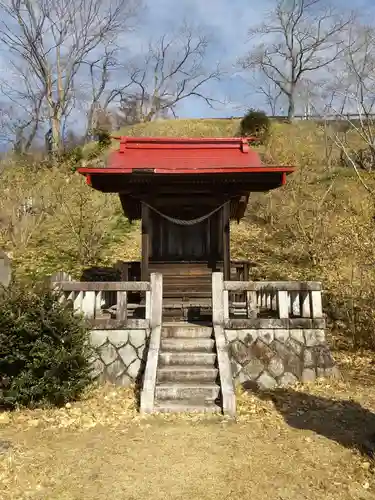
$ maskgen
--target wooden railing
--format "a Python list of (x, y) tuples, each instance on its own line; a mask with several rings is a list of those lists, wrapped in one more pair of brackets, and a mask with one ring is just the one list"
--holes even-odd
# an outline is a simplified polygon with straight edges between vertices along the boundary
[[(61, 293), (60, 301), (69, 301), (77, 314), (82, 314), (93, 328), (113, 329), (131, 326), (144, 327), (149, 327), (153, 320), (152, 311), (161, 311), (162, 291), (162, 276), (153, 273), (149, 282), (88, 282), (66, 281), (52, 281), (53, 288)], [(128, 300), (129, 292), (137, 292), (144, 295), (144, 300), (139, 304), (131, 304)]]
[[(285, 324), (289, 321), (297, 326), (309, 325), (305, 320), (313, 320), (318, 324), (323, 324), (322, 295), (321, 282), (304, 282), (282, 281), (277, 282), (265, 281), (261, 282), (249, 281), (224, 281), (222, 273), (213, 273), (213, 317), (218, 323), (236, 319), (247, 320), (256, 324), (271, 324), (276, 319), (276, 323)], [(237, 297), (242, 297), (241, 302)]]
[[(224, 281), (224, 302), (226, 309), (227, 317), (241, 315), (251, 319), (261, 317), (284, 319), (292, 318), (323, 318), (322, 308), (321, 283), (317, 282), (304, 282), (282, 281), (276, 282), (266, 281), (262, 282), (240, 281)], [(231, 300), (231, 295), (240, 293), (245, 292), (245, 302), (241, 303)]]

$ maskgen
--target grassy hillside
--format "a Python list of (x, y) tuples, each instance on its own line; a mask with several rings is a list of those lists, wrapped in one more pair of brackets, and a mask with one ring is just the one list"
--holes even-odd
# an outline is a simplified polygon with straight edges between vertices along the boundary
[[(338, 165), (339, 151), (324, 128), (311, 122), (300, 122), (292, 125), (279, 123), (273, 123), (269, 144), (258, 148), (267, 163), (296, 165), (298, 171), (289, 178), (286, 186), (274, 192), (252, 195), (245, 219), (238, 225), (232, 225), (232, 253), (234, 257), (250, 259), (258, 265), (254, 278), (321, 279), (327, 291), (326, 295), (335, 327), (348, 339), (375, 345), (374, 320), (371, 308), (375, 294), (375, 287), (373, 231), (374, 200), (363, 187), (354, 171)], [(77, 275), (87, 265), (111, 264), (117, 260), (138, 259), (140, 252), (139, 224), (130, 225), (121, 214), (121, 207), (116, 196), (97, 193), (86, 186), (80, 176), (72, 173), (68, 164), (51, 170), (27, 162), (13, 161), (6, 164), (1, 176), (3, 193), (0, 202), (0, 245), (13, 253), (19, 274), (40, 275), (62, 268)], [(138, 136), (224, 137), (237, 135), (239, 120), (214, 120), (175, 120), (155, 122), (122, 129), (118, 134)], [(22, 213), (20, 207), (30, 197), (33, 201), (32, 211)], [(353, 132), (349, 138), (352, 144), (359, 143)], [(372, 177), (367, 174), (366, 183), (374, 184)]]
[(209, 119), (211, 120), (189, 119), (181, 119), (177, 120), (157, 121), (150, 123), (140, 124), (130, 127), (126, 127), (118, 131), (120, 135), (138, 136), (173, 137), (233, 137), (238, 133), (240, 120), (236, 119), (221, 120)]

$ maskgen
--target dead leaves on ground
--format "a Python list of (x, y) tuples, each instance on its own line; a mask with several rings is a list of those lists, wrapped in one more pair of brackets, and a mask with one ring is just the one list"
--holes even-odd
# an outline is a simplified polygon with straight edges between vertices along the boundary
[[(13, 437), (22, 432), (41, 432), (50, 431), (56, 434), (66, 430), (76, 432), (87, 432), (97, 426), (102, 426), (104, 431), (114, 429), (122, 434), (135, 426), (146, 428), (167, 423), (198, 425), (210, 424), (228, 426), (234, 422), (224, 417), (200, 414), (158, 414), (143, 416), (139, 414), (135, 389), (103, 386), (88, 392), (81, 401), (68, 404), (61, 409), (28, 410), (0, 413), (0, 432), (7, 444), (0, 456), (0, 483), (11, 485), (17, 470), (16, 464), (23, 464), (25, 450), (12, 443)], [(291, 430), (283, 416), (284, 411), (302, 418), (312, 410), (311, 404), (313, 400), (314, 411), (321, 411), (322, 415), (340, 405), (346, 399), (356, 399), (358, 395), (348, 383), (341, 381), (320, 380), (310, 385), (296, 385), (291, 392), (269, 393), (278, 400), (276, 409), (275, 399), (269, 398), (237, 388), (236, 394), (237, 402), (237, 415), (235, 425), (239, 425), (238, 433), (245, 432), (249, 425), (260, 439), (275, 441), (275, 431), (281, 442), (287, 443), (292, 439), (301, 439), (300, 446), (311, 448), (311, 453), (319, 456), (321, 437), (308, 430), (299, 429), (296, 433), (291, 434)], [(375, 486), (374, 463), (353, 448), (352, 457), (346, 465), (344, 475), (350, 473), (355, 484), (364, 491), (372, 491)], [(340, 473), (335, 480), (340, 481)], [(293, 400), (292, 391), (297, 398)], [(375, 404), (372, 409), (375, 413)]]
[[(203, 420), (214, 420), (225, 423), (229, 421), (224, 417), (196, 413), (184, 414), (165, 414), (139, 415), (138, 407), (134, 388), (122, 388), (108, 385), (89, 391), (81, 401), (69, 403), (63, 408), (24, 410), (0, 413), (0, 429), (5, 427), (23, 430), (35, 428), (52, 429), (63, 429), (70, 428), (80, 431), (90, 429), (98, 425), (111, 426), (117, 427), (129, 423), (150, 423), (154, 420), (170, 421), (185, 420), (196, 422)], [(362, 399), (357, 389), (354, 394), (350, 384), (344, 381), (331, 381), (322, 379), (310, 385), (304, 385), (300, 384), (293, 387), (293, 391), (317, 397), (313, 408), (318, 404), (322, 410), (340, 404), (340, 400)], [(275, 408), (272, 398), (266, 398), (254, 393), (247, 392), (238, 387), (236, 391), (237, 413), (236, 422), (245, 423), (255, 419), (265, 421), (270, 419), (275, 422), (284, 419)], [(304, 404), (303, 397), (299, 401), (300, 405), (296, 411), (297, 415), (311, 410), (310, 403)], [(284, 406), (293, 406), (286, 395), (280, 396), (275, 393), (277, 397), (282, 397)], [(375, 412), (375, 393), (372, 401), (366, 400)]]
[(32, 428), (55, 429), (63, 429), (70, 428), (79, 431), (90, 429), (98, 425), (111, 426), (123, 425), (126, 421), (130, 422), (139, 419), (136, 401), (133, 388), (123, 388), (108, 386), (92, 389), (81, 401), (66, 404), (63, 408), (24, 410), (0, 413), (0, 428), (5, 425), (22, 430), (26, 430)]
[[(231, 420), (223, 416), (197, 413), (187, 414), (156, 414), (144, 416), (139, 414), (135, 388), (122, 388), (108, 385), (90, 389), (80, 401), (69, 403), (63, 408), (24, 410), (0, 413), (0, 434), (2, 430), (6, 438), (19, 432), (38, 430), (51, 430), (68, 429), (80, 432), (85, 432), (97, 426), (126, 429), (132, 425), (136, 425), (149, 427), (154, 423), (185, 421), (191, 423), (208, 421), (223, 425), (230, 424)], [(255, 422), (259, 425), (268, 426), (282, 430), (289, 428), (284, 420), (284, 413), (297, 417), (302, 417), (312, 411), (319, 412), (340, 412), (340, 406), (348, 401), (356, 401), (364, 408), (375, 413), (375, 394), (374, 385), (361, 387), (353, 386), (351, 381), (320, 379), (313, 384), (293, 386), (292, 390), (269, 393), (269, 397), (236, 388), (237, 415), (235, 421), (240, 424)], [(336, 356), (342, 367), (354, 369), (360, 372), (367, 372), (373, 365), (373, 359), (370, 354), (361, 357), (345, 353)], [(363, 466), (372, 470), (372, 464)], [(277, 397), (277, 406), (274, 402)]]

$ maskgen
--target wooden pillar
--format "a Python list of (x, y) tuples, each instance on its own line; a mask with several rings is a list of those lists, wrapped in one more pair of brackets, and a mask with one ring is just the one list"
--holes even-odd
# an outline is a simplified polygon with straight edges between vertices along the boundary
[(150, 240), (149, 236), (150, 230), (150, 217), (149, 208), (142, 202), (142, 249), (141, 272), (141, 281), (149, 281), (149, 264), (150, 244)]
[(129, 262), (125, 262), (120, 264), (121, 281), (125, 282), (129, 281), (129, 274), (130, 276), (129, 269), (130, 264)]
[(244, 262), (243, 267), (243, 281), (249, 281), (249, 264), (248, 262)]
[(223, 262), (224, 280), (229, 282), (230, 278), (230, 201), (225, 203), (222, 209), (222, 221), (223, 255)]
[(218, 214), (216, 213), (210, 217), (208, 224), (209, 224), (209, 228), (207, 236), (208, 246), (208, 261), (209, 265), (213, 272), (217, 271), (217, 260), (220, 260), (220, 246), (218, 243)]

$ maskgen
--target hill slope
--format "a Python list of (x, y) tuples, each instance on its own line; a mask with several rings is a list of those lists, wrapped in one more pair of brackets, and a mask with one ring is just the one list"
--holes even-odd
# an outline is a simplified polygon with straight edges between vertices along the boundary
[(203, 120), (199, 119), (180, 119), (176, 120), (162, 120), (125, 127), (119, 130), (119, 135), (139, 136), (168, 137), (233, 137), (238, 133), (240, 121), (239, 119), (207, 119)]

